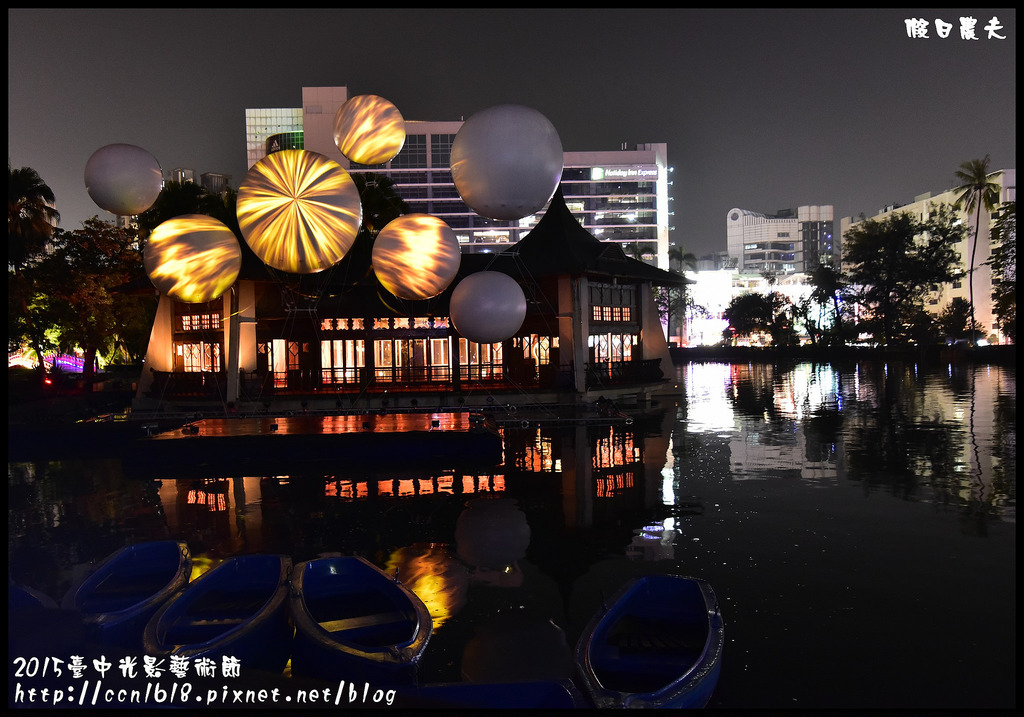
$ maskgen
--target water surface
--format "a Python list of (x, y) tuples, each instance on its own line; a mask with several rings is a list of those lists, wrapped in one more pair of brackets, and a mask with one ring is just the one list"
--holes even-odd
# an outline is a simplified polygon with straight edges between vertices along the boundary
[(676, 368), (683, 397), (663, 399), (646, 415), (628, 424), (505, 429), (505, 461), (501, 467), (419, 466), (406, 471), (347, 472), (343, 465), (295, 475), (183, 475), (175, 479), (125, 479), (116, 459), (9, 464), (9, 556), (14, 576), (58, 598), (94, 562), (125, 543), (171, 537), (187, 539), (204, 566), (234, 554), (262, 551), (289, 553), (297, 562), (326, 552), (357, 553), (400, 575), (428, 604), (436, 627), (421, 669), (422, 681), (481, 681), (569, 675), (578, 631), (607, 597), (632, 575), (666, 571), (709, 579), (722, 603), (727, 638), (721, 678), (711, 708), (1007, 708), (1015, 706), (1015, 371), (1009, 368), (870, 363), (844, 365), (692, 363)]

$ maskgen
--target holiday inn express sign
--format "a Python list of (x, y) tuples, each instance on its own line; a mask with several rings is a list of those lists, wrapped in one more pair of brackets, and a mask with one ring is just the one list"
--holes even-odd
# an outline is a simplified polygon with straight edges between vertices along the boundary
[(629, 180), (656, 180), (658, 176), (658, 167), (644, 166), (646, 167), (595, 167), (591, 169), (591, 181), (598, 181), (619, 178)]

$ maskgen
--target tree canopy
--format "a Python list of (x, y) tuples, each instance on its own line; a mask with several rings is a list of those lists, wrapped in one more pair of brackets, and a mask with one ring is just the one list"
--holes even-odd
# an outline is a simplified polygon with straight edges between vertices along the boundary
[(783, 294), (773, 291), (766, 294), (751, 292), (734, 297), (724, 311), (724, 316), (730, 325), (730, 330), (736, 335), (747, 336), (761, 332), (768, 333), (771, 337), (773, 345), (782, 346), (793, 344), (796, 339), (791, 302)]
[(93, 218), (84, 222), (82, 230), (55, 232), (51, 252), (30, 269), (35, 287), (34, 301), (45, 309), (45, 317), (52, 331), (56, 331), (58, 348), (69, 353), (78, 346), (84, 350), (84, 377), (91, 375), (97, 354), (110, 358), (116, 351), (129, 362), (136, 362), (144, 355), (155, 308), (155, 291), (121, 292), (122, 287), (142, 284), (145, 276), (135, 231)]
[(868, 328), (881, 343), (888, 344), (913, 341), (926, 296), (940, 284), (962, 277), (955, 249), (965, 231), (948, 205), (939, 205), (924, 222), (907, 212), (895, 212), (879, 220), (870, 219), (853, 226), (844, 237), (844, 261), (849, 267), (849, 282), (857, 286), (856, 301), (863, 309), (862, 326)]

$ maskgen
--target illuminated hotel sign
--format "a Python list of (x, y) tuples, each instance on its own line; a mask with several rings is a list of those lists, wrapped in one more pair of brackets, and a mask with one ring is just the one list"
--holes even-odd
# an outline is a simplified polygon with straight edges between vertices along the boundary
[(594, 167), (591, 170), (591, 181), (598, 181), (612, 179), (641, 180), (656, 180), (658, 177), (658, 167)]

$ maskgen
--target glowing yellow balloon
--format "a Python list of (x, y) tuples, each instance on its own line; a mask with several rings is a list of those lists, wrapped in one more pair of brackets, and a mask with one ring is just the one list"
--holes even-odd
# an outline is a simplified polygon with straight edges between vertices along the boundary
[(405, 121), (398, 109), (389, 101), (376, 95), (358, 95), (347, 100), (337, 111), (334, 126), (334, 140), (342, 154), (351, 161), (367, 165), (383, 164), (396, 156), (403, 146), (406, 138)]
[(180, 216), (166, 221), (157, 226), (150, 235), (143, 257), (145, 270), (156, 288), (163, 294), (183, 302), (196, 303), (211, 301), (223, 295), (235, 283), (241, 267), (241, 249), (233, 232), (221, 222), (209, 216), (192, 214)]
[(461, 251), (455, 234), (443, 220), (427, 214), (409, 214), (398, 217), (387, 224), (376, 237), (372, 252), (372, 263), (375, 274), (385, 288), (400, 299), (418, 300), (432, 298), (445, 290), (457, 274), (461, 261)]
[(351, 247), (359, 230), (362, 214), (359, 192), (348, 172), (335, 162), (320, 154), (306, 150), (284, 150), (267, 155), (249, 170), (238, 191), (236, 211), (243, 237), (258, 257), (269, 266), (286, 272), (306, 274), (322, 271), (339, 262)]

